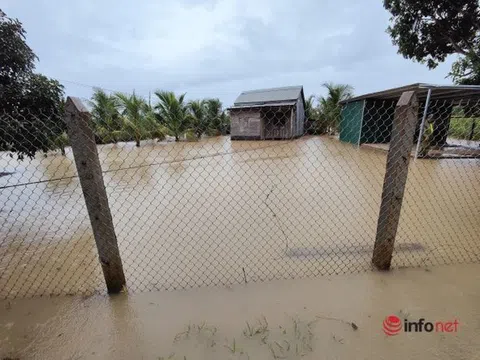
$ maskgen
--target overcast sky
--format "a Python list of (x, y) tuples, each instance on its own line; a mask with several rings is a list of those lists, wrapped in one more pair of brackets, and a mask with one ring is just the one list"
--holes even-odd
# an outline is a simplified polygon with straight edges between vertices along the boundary
[(453, 58), (432, 71), (397, 54), (385, 29), (388, 25), (389, 14), (382, 8), (382, 0), (205, 0), (185, 0), (175, 1), (153, 0), (128, 1), (94, 0), (69, 1), (61, 0), (3, 0), (1, 6), (8, 16), (17, 18), (22, 21), (27, 32), (27, 41), (40, 58), (36, 71), (58, 79), (65, 85), (67, 95), (89, 97), (93, 89), (73, 83), (91, 85), (123, 92), (135, 91), (144, 96), (157, 89), (187, 92), (188, 98), (219, 97), (228, 107), (242, 90), (278, 86), (303, 85), (306, 94), (322, 94), (321, 84), (328, 81), (351, 84), (357, 94), (418, 82), (448, 84), (451, 79), (445, 79)]

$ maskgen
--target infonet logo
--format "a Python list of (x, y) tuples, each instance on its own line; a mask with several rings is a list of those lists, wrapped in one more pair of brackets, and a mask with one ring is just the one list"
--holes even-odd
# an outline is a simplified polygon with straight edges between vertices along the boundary
[(391, 336), (398, 335), (402, 330), (405, 332), (448, 332), (457, 332), (459, 323), (457, 319), (450, 321), (441, 321), (431, 322), (427, 321), (423, 318), (421, 318), (417, 321), (410, 321), (406, 319), (402, 321), (398, 316), (394, 315), (389, 315), (384, 319), (383, 324), (383, 330), (386, 335)]

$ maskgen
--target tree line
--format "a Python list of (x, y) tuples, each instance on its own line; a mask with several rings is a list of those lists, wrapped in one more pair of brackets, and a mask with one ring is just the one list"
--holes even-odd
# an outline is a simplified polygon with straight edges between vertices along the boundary
[[(16, 153), (19, 158), (32, 157), (38, 151), (46, 151), (59, 148), (63, 149), (68, 140), (63, 119), (64, 94), (62, 85), (57, 81), (35, 72), (35, 62), (39, 59), (25, 41), (25, 31), (19, 20), (10, 18), (0, 8), (0, 151)], [(450, 55), (458, 56), (448, 75), (458, 84), (480, 84), (480, 5), (478, 0), (383, 0), (384, 7), (391, 14), (390, 25), (387, 30), (398, 50), (404, 57), (425, 64), (432, 70)], [(137, 146), (142, 139), (161, 138), (171, 134), (177, 140), (184, 136), (190, 139), (199, 138), (203, 134), (228, 134), (229, 122), (227, 114), (221, 110), (221, 103), (216, 99), (211, 99), (186, 102), (185, 95), (177, 96), (170, 92), (156, 92), (157, 102), (154, 106), (137, 95), (102, 94), (97, 91), (94, 95), (93, 125), (98, 142), (103, 143), (122, 141), (135, 141)], [(324, 97), (310, 96), (306, 102), (307, 132), (316, 134), (337, 133), (341, 115), (339, 102), (351, 96), (352, 88), (347, 85), (324, 84), (328, 94)]]
[[(9, 17), (0, 8), (0, 151), (5, 151), (22, 159), (26, 157), (32, 158), (38, 150), (44, 152), (59, 149), (65, 154), (65, 147), (69, 144), (64, 121), (64, 87), (57, 81), (35, 72), (35, 66), (38, 58), (26, 42), (26, 33), (20, 21)], [(154, 105), (134, 93), (130, 94), (115, 93), (110, 95), (101, 90), (96, 89), (90, 101), (92, 112), (92, 125), (97, 143), (115, 143), (121, 141), (134, 141), (138, 147), (143, 139), (164, 139), (168, 134), (178, 140), (185, 136), (190, 140), (200, 139), (202, 135), (224, 135), (229, 133), (230, 121), (219, 99), (204, 99), (187, 102), (184, 94), (177, 96), (172, 92), (164, 91), (154, 92), (157, 100)]]
[(154, 104), (135, 94), (126, 94), (120, 93), (108, 94), (100, 89), (96, 89), (90, 101), (92, 117), (92, 125), (98, 144), (134, 141), (139, 148), (141, 140), (152, 139), (164, 140), (167, 135), (174, 137), (176, 142), (185, 137), (189, 140), (198, 140), (204, 135), (214, 136), (228, 134), (230, 130), (230, 120), (219, 99), (208, 99), (196, 100), (187, 102), (184, 94), (177, 96), (172, 91), (156, 91), (154, 95), (156, 100)]

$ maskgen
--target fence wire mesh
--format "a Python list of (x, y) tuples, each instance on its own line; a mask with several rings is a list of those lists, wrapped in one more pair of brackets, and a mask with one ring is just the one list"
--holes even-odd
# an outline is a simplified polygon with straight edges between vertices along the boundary
[(480, 130), (477, 126), (480, 113), (480, 104), (478, 97), (473, 99), (434, 99), (428, 104), (427, 111), (421, 105), (417, 130), (415, 136), (416, 143), (412, 150), (412, 155), (418, 158), (410, 167), (400, 222), (395, 245), (414, 240), (420, 251), (394, 255), (394, 265), (399, 266), (448, 264), (468, 262), (478, 262), (480, 257), (479, 201), (480, 195), (479, 173), (480, 157)]
[[(378, 222), (387, 158), (397, 100), (358, 101), (327, 107), (316, 107), (302, 100), (269, 104), (238, 105), (225, 111), (216, 100), (191, 102), (167, 93), (159, 93), (157, 102), (151, 104), (137, 96), (107, 96), (84, 101), (92, 113), (87, 124), (93, 134), (108, 202), (129, 292), (167, 290), (348, 273), (370, 270)], [(0, 183), (0, 298), (71, 294), (89, 294), (106, 291), (101, 269), (113, 265), (99, 255), (95, 241), (106, 234), (94, 236), (75, 161), (70, 143), (74, 136), (61, 120), (69, 114), (4, 114), (0, 115), (1, 134)], [(425, 111), (425, 99), (420, 99), (411, 149), (411, 159), (392, 263), (393, 267), (420, 266), (479, 261), (480, 158), (480, 104), (477, 99), (432, 100)], [(11, 150), (21, 146), (41, 149), (33, 158), (19, 159)], [(95, 156), (93, 147), (84, 146), (84, 156)], [(101, 214), (97, 220), (107, 225), (110, 214)]]

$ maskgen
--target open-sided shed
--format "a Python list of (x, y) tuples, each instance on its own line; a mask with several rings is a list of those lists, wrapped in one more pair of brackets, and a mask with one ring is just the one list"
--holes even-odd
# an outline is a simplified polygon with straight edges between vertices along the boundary
[(477, 102), (480, 98), (480, 86), (475, 85), (453, 86), (444, 86), (420, 83), (414, 84), (359, 96), (346, 100), (342, 102), (342, 114), (340, 124), (340, 140), (354, 144), (373, 143), (388, 143), (390, 140), (394, 114), (396, 104), (402, 93), (406, 91), (415, 91), (419, 101), (418, 123), (414, 140), (418, 144), (417, 153), (421, 141), (426, 122), (431, 122), (432, 133), (429, 141), (432, 146), (442, 147), (446, 142), (453, 107), (463, 107), (465, 113), (472, 112), (472, 102)]

